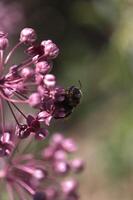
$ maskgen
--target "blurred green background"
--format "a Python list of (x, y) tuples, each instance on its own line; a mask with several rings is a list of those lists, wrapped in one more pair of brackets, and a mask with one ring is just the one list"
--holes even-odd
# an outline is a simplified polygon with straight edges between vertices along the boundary
[[(18, 34), (23, 27), (33, 27), (37, 31), (39, 40), (48, 39), (54, 40), (59, 46), (61, 51), (60, 56), (56, 59), (53, 72), (57, 75), (59, 84), (67, 86), (74, 85), (79, 87), (79, 79), (82, 84), (83, 97), (80, 105), (68, 119), (53, 123), (52, 127), (52, 131), (61, 131), (68, 135), (73, 136), (79, 144), (79, 150), (78, 154), (86, 160), (86, 171), (79, 177), (81, 184), (80, 190), (81, 196), (81, 200), (119, 200), (128, 200), (133, 199), (133, 107), (133, 0), (27, 0), (19, 0), (19, 3), (22, 8), (24, 19), (23, 23), (19, 23), (19, 25), (11, 35), (13, 43), (18, 39)], [(15, 2), (14, 0), (5, 1), (3, 2), (8, 5)], [(18, 53), (16, 59), (22, 56)]]

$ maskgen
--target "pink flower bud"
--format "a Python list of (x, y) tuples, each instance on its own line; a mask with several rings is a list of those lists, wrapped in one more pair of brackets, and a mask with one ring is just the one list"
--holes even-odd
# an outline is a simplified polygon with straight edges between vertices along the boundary
[(42, 62), (38, 62), (36, 65), (36, 70), (35, 68), (37, 74), (38, 73), (39, 73), (44, 75), (50, 72), (50, 71), (52, 67), (49, 63), (45, 61), (40, 61)]
[(61, 183), (62, 192), (66, 195), (69, 195), (75, 193), (78, 188), (78, 184), (77, 181), (73, 179), (68, 179), (70, 180), (65, 180), (65, 181)]
[(68, 139), (64, 139), (62, 143), (62, 148), (69, 153), (75, 152), (77, 150), (77, 146), (74, 140), (70, 138), (66, 138)]
[(40, 93), (33, 93), (29, 96), (29, 100), (28, 101), (30, 106), (35, 107), (36, 107), (40, 104), (41, 100), (41, 98), (39, 94)]
[(11, 136), (9, 132), (4, 132), (4, 133), (1, 138), (1, 140), (4, 144), (5, 142), (8, 143), (10, 142), (10, 138)]
[(53, 158), (54, 152), (55, 151), (54, 148), (50, 147), (47, 147), (43, 150), (42, 155), (44, 158), (44, 159), (48, 160)]
[(32, 69), (28, 68), (23, 68), (21, 72), (21, 76), (26, 79), (28, 79), (32, 77), (34, 73)]
[(53, 59), (57, 57), (59, 53), (59, 49), (56, 44), (51, 41), (53, 40), (45, 40), (41, 42), (41, 45), (45, 47), (44, 48), (45, 56), (49, 58), (49, 59)]
[(36, 132), (35, 135), (35, 139), (38, 140), (43, 140), (47, 137), (49, 133), (48, 134), (48, 130), (42, 128)]
[(51, 74), (48, 74), (44, 76), (44, 84), (48, 87), (54, 87), (56, 83), (56, 81), (55, 76)]
[(32, 43), (35, 42), (36, 38), (37, 38), (35, 30), (31, 28), (25, 28), (21, 31), (20, 36), (20, 42)]
[(70, 166), (72, 170), (72, 171), (78, 173), (76, 172), (81, 172), (84, 168), (84, 163), (82, 159), (75, 159), (71, 161)]
[(69, 168), (68, 164), (66, 163), (68, 162), (62, 161), (55, 161), (54, 166), (54, 171), (59, 174), (62, 175), (66, 174), (68, 172)]
[(56, 147), (61, 145), (64, 139), (63, 135), (59, 133), (55, 133), (52, 137), (50, 141), (51, 146), (52, 146)]
[(57, 199), (57, 195), (58, 195), (57, 189), (51, 186), (45, 189), (46, 199), (49, 200), (53, 200)]
[(54, 159), (57, 160), (62, 160), (63, 161), (64, 160), (65, 162), (66, 156), (66, 152), (62, 150), (57, 150), (54, 154)]
[(35, 169), (33, 175), (33, 177), (37, 178), (35, 179), (40, 179), (40, 180), (44, 178), (45, 176), (44, 172), (42, 171), (44, 170), (39, 169)]

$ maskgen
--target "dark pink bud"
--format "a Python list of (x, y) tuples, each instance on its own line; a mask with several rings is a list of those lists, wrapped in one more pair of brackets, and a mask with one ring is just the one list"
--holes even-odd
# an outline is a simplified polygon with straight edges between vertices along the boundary
[(76, 192), (78, 188), (78, 182), (77, 181), (73, 179), (68, 179), (70, 180), (66, 180), (61, 183), (61, 187), (62, 191), (65, 195), (68, 195), (76, 193)]
[(30, 115), (29, 114), (27, 118), (27, 122), (28, 126), (32, 129), (30, 130), (33, 130), (33, 132), (38, 130), (39, 128), (40, 130), (40, 125), (39, 121), (32, 116)]
[(5, 50), (8, 46), (8, 39), (4, 37), (0, 37), (0, 50)]
[(54, 87), (56, 83), (56, 79), (54, 75), (50, 74), (48, 74), (44, 76), (44, 84), (48, 87)]
[(17, 132), (15, 132), (18, 137), (22, 139), (26, 138), (30, 135), (31, 131), (31, 129), (25, 124), (23, 125), (21, 125), (17, 126), (16, 131)]
[(48, 130), (42, 128), (40, 129), (37, 131), (36, 131), (35, 135), (35, 139), (39, 140), (43, 140), (47, 137), (49, 133), (48, 134)]
[[(37, 61), (37, 58), (38, 57), (43, 55), (44, 53), (44, 47), (41, 45), (37, 45), (39, 46), (32, 45), (34, 46), (30, 46), (26, 51), (27, 54), (34, 57), (34, 61)], [(36, 57), (36, 56), (37, 56), (37, 57)]]
[(49, 58), (49, 59), (53, 59), (57, 57), (59, 54), (59, 49), (56, 44), (51, 41), (53, 40), (46, 40), (44, 41), (41, 42), (42, 47), (43, 45), (44, 47), (45, 56)]
[(38, 93), (32, 93), (29, 97), (29, 101), (28, 101), (30, 106), (35, 107), (36, 107), (40, 104), (41, 100), (40, 94)]
[(25, 28), (21, 31), (20, 36), (20, 42), (32, 43), (35, 42), (36, 38), (37, 38), (35, 30), (31, 28)]
[(38, 62), (36, 65), (36, 70), (35, 68), (37, 74), (38, 73), (39, 73), (44, 75), (50, 72), (50, 71), (52, 67), (49, 63), (45, 61), (40, 61), (42, 62)]

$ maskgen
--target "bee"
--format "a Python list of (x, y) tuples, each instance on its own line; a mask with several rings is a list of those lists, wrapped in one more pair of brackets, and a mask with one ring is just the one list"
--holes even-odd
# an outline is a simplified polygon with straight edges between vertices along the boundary
[(65, 93), (66, 100), (65, 98), (66, 104), (67, 104), (71, 107), (73, 108), (77, 106), (80, 102), (82, 94), (80, 89), (74, 86), (72, 86), (66, 90), (66, 95)]
[[(55, 112), (54, 118), (58, 119), (61, 118), (65, 118), (70, 115), (73, 111), (73, 110), (80, 102), (82, 95), (81, 89), (74, 86), (73, 86), (69, 87), (69, 88), (65, 90), (64, 99), (62, 102), (56, 102), (55, 107), (56, 105), (57, 111), (57, 112)], [(58, 110), (59, 111), (62, 110), (64, 111), (64, 114), (62, 115), (58, 115)]]

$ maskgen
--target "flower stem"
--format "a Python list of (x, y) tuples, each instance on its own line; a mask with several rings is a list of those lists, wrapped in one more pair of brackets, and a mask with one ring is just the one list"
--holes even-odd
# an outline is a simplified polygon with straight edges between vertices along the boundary
[(8, 64), (7, 63), (9, 60), (11, 56), (14, 52), (22, 43), (23, 42), (18, 42), (20, 43), (17, 43), (9, 53), (6, 58), (4, 64)]

